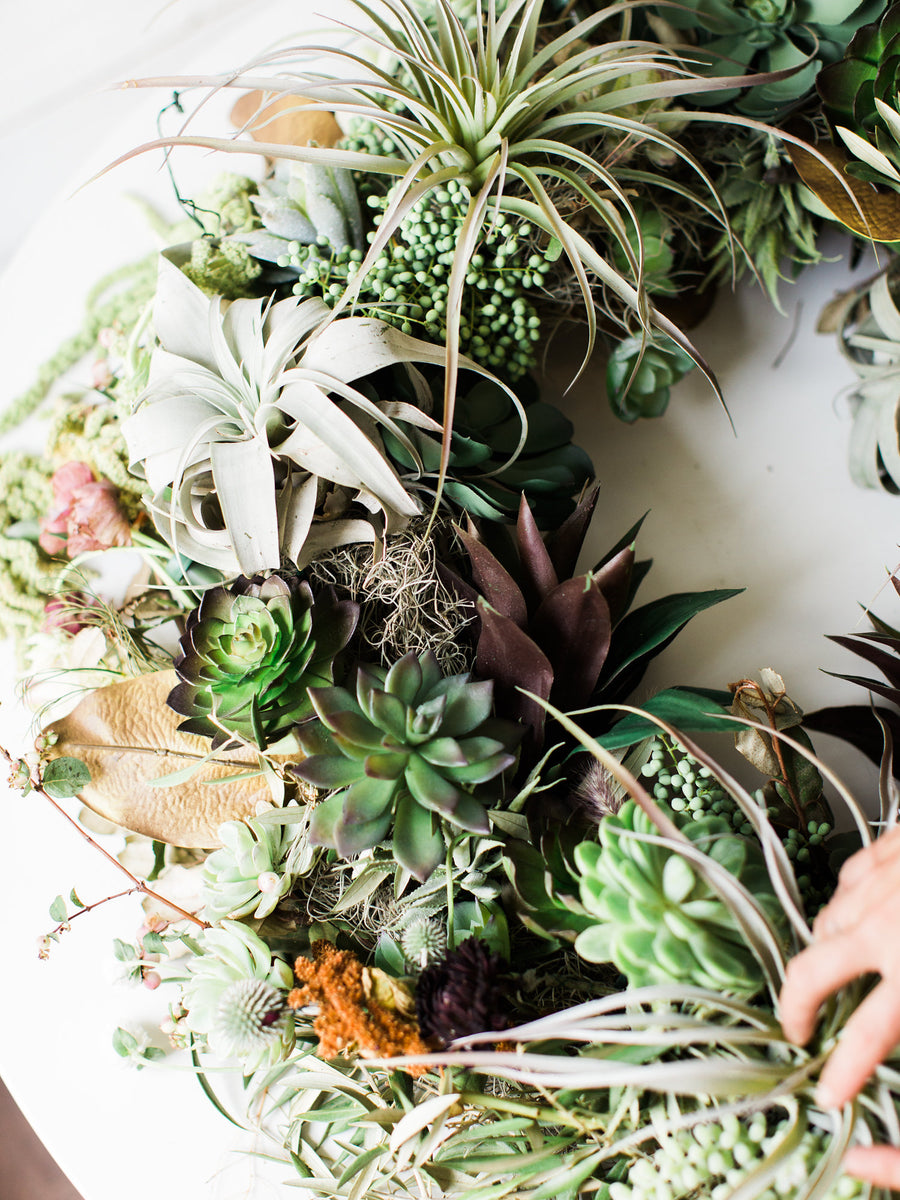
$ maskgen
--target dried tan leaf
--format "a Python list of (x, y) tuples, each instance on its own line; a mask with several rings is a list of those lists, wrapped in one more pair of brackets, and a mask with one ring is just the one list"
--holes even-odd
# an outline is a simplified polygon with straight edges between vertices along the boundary
[(297, 109), (306, 98), (299, 96), (279, 96), (267, 103), (263, 91), (251, 91), (241, 96), (232, 109), (230, 116), (231, 121), (238, 129), (246, 129), (254, 140), (285, 145), (303, 146), (313, 142), (319, 146), (332, 148), (344, 135), (333, 114), (319, 109)]
[(844, 167), (850, 160), (843, 150), (833, 145), (820, 143), (815, 149), (831, 164), (831, 169), (807, 151), (794, 144), (787, 144), (788, 154), (803, 182), (840, 222), (861, 236), (883, 242), (900, 241), (900, 194), (895, 192), (879, 193), (870, 184), (845, 174)]
[(165, 699), (178, 680), (174, 670), (151, 673), (104, 687), (88, 695), (69, 715), (53, 723), (48, 730), (59, 738), (48, 757), (72, 756), (85, 763), (91, 773), (91, 782), (80, 796), (86, 805), (99, 815), (135, 833), (187, 848), (219, 846), (217, 830), (221, 822), (254, 816), (258, 802), (272, 799), (269, 789), (262, 776), (217, 784), (209, 782), (257, 768), (257, 759), (251, 749), (219, 751), (186, 782), (177, 785), (150, 787), (152, 780), (179, 771), (210, 754), (210, 740), (177, 732), (177, 726), (184, 718), (168, 707)]

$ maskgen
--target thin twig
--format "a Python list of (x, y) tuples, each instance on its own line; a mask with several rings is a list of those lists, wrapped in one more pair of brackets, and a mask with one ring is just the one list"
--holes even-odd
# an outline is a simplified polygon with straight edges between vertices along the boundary
[[(26, 762), (29, 771), (28, 782), (31, 789), (45, 798), (84, 839), (117, 869), (129, 878), (134, 886), (130, 890), (142, 893), (176, 912), (182, 917), (203, 928), (210, 928), (208, 923), (152, 890), (145, 881), (136, 876), (115, 857), (97, 842), (44, 788), (39, 777)], [(24, 760), (14, 758), (4, 747), (0, 746), (0, 753), (15, 773)]]

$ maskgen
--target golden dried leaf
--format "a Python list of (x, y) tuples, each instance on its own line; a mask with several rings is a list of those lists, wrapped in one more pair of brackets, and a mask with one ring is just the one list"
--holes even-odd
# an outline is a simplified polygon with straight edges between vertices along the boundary
[(69, 715), (53, 723), (48, 730), (59, 738), (47, 757), (71, 756), (83, 762), (91, 772), (91, 782), (80, 795), (86, 805), (101, 816), (133, 832), (187, 848), (219, 846), (217, 828), (224, 821), (254, 816), (258, 802), (272, 799), (263, 777), (240, 779), (218, 784), (209, 782), (258, 768), (256, 755), (246, 748), (219, 752), (184, 783), (158, 787), (150, 786), (152, 780), (180, 771), (210, 753), (209, 739), (177, 732), (177, 725), (185, 719), (167, 706), (165, 698), (178, 681), (174, 670), (151, 673), (104, 687), (86, 696)]
[(792, 162), (803, 182), (841, 223), (861, 236), (882, 242), (900, 241), (900, 194), (893, 192), (879, 193), (869, 184), (844, 173), (844, 167), (851, 160), (840, 148), (829, 144), (820, 144), (815, 148), (831, 165), (831, 169), (807, 151), (794, 144), (787, 144), (787, 150)]
[(332, 147), (343, 137), (343, 133), (333, 114), (324, 110), (298, 108), (306, 98), (299, 96), (279, 96), (266, 103), (266, 95), (261, 91), (253, 91), (244, 94), (233, 107), (230, 115), (232, 123), (239, 129), (246, 129), (254, 140), (285, 145), (304, 145), (314, 142), (321, 147)]

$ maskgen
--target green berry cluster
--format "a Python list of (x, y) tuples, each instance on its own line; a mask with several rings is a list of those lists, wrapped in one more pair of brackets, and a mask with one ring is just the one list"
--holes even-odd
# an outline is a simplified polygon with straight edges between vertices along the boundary
[[(535, 361), (535, 343), (540, 338), (540, 321), (530, 293), (540, 289), (550, 268), (550, 255), (533, 241), (531, 228), (502, 218), (491, 227), (468, 265), (460, 334), (461, 350), (481, 364), (515, 379), (524, 375)], [(417, 336), (439, 343), (446, 341), (446, 317), (449, 282), (468, 199), (462, 185), (452, 181), (421, 200), (399, 226), (391, 242), (373, 266), (359, 294), (357, 309)], [(327, 303), (335, 303), (358, 272), (363, 254), (350, 248), (334, 249), (322, 237), (312, 246), (291, 241), (277, 266), (298, 272), (293, 291), (302, 296), (321, 294)], [(374, 211), (374, 227), (379, 225), (392, 195), (369, 195), (366, 202)]]
[(654, 780), (651, 790), (653, 797), (678, 814), (698, 820), (711, 816), (724, 817), (736, 834), (747, 837), (754, 835), (752, 827), (733, 797), (719, 784), (708, 767), (702, 765), (677, 743), (658, 736), (654, 741), (649, 757), (641, 772), (644, 777)]
[[(769, 1132), (765, 1115), (758, 1113), (742, 1121), (730, 1115), (719, 1123), (699, 1124), (692, 1130), (680, 1130), (663, 1138), (659, 1148), (651, 1157), (638, 1160), (630, 1167), (626, 1181), (609, 1185), (610, 1200), (672, 1200), (701, 1194), (713, 1200), (726, 1200), (775, 1147), (784, 1135), (782, 1127)], [(793, 1198), (814, 1173), (828, 1145), (829, 1134), (808, 1128), (794, 1151), (786, 1157), (768, 1188), (759, 1195), (759, 1200), (786, 1200)], [(843, 1176), (827, 1193), (827, 1200), (849, 1200), (864, 1193), (866, 1184)]]

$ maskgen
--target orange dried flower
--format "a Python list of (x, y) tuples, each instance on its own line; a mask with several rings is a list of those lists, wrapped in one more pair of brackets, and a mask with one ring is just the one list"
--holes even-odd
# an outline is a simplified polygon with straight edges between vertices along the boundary
[[(319, 1039), (319, 1055), (326, 1060), (345, 1054), (384, 1058), (396, 1056), (426, 1054), (430, 1049), (421, 1038), (415, 1018), (403, 1014), (399, 1007), (388, 1007), (375, 997), (375, 979), (351, 951), (339, 950), (327, 941), (319, 940), (312, 944), (313, 959), (297, 958), (294, 971), (300, 984), (289, 993), (287, 1003), (293, 1010), (313, 1005), (319, 1010), (312, 1027)], [(410, 1075), (419, 1076), (425, 1073), (426, 1067), (413, 1066), (405, 1068)]]

